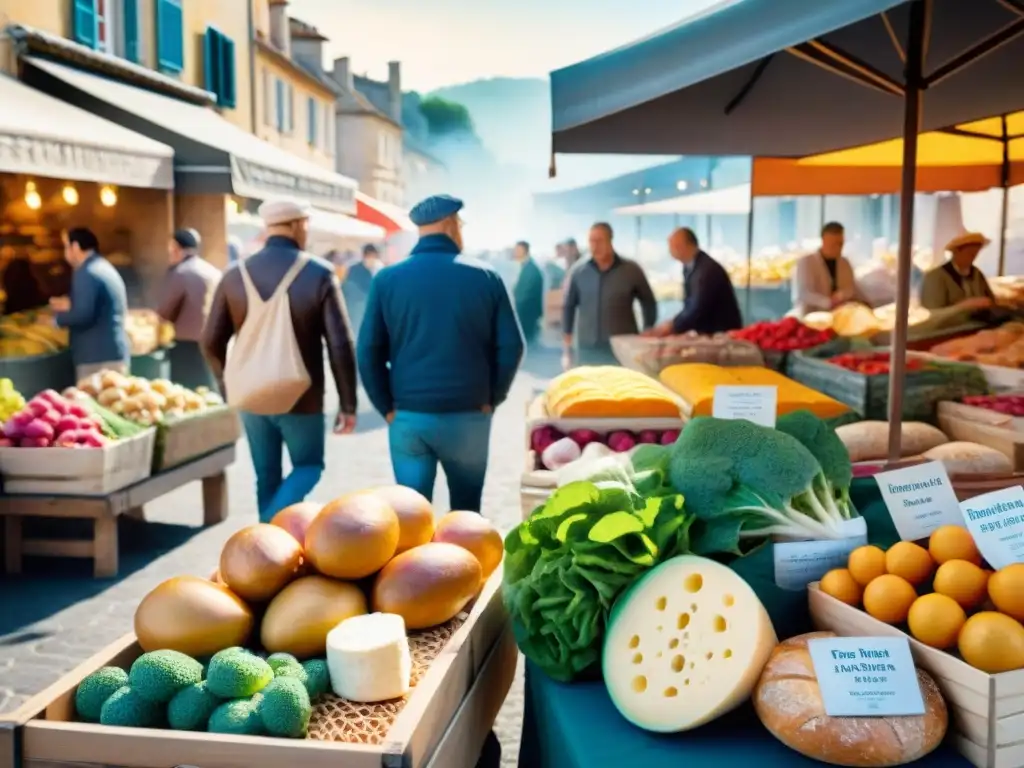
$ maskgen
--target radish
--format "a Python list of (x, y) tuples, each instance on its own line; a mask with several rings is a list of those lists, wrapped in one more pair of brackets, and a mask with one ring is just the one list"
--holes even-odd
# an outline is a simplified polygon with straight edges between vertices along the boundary
[(51, 424), (39, 418), (36, 418), (27, 424), (23, 431), (24, 438), (29, 439), (43, 439), (48, 444), (53, 438), (55, 433), (54, 428)]
[(565, 436), (562, 432), (551, 426), (545, 425), (534, 430), (531, 435), (531, 449), (538, 454), (542, 454), (550, 445), (561, 439)]
[(38, 398), (34, 398), (27, 403), (24, 409), (32, 414), (33, 418), (36, 418), (50, 410), (50, 404), (46, 401)]
[(82, 420), (90, 418), (90, 412), (84, 407), (75, 403), (71, 403), (68, 409), (68, 414)]
[(664, 431), (661, 436), (660, 443), (662, 445), (673, 445), (678, 439), (681, 431), (673, 429)]
[(49, 439), (42, 437), (25, 437), (20, 442), (20, 447), (25, 448), (43, 448), (48, 447), (52, 444)]
[(659, 441), (659, 436), (657, 430), (646, 429), (648, 430), (641, 430), (637, 436), (637, 442), (641, 444), (657, 444)]
[(61, 419), (63, 415), (57, 410), (51, 407), (37, 416), (40, 420), (45, 422), (55, 428), (57, 424)]
[(581, 449), (592, 443), (599, 442), (603, 442), (601, 435), (596, 431), (589, 429), (578, 429), (570, 432), (568, 437), (572, 438)]
[(617, 452), (624, 452), (633, 448), (637, 443), (636, 439), (632, 433), (624, 430), (614, 432), (609, 435), (608, 442), (608, 446)]
[(15, 447), (16, 445), (15, 441), (9, 438), (4, 437), (0, 437), (0, 447)]
[(97, 432), (87, 432), (83, 434), (80, 430), (77, 444), (85, 447), (96, 448), (100, 448), (106, 445), (106, 439)]
[(24, 428), (34, 419), (34, 415), (28, 411), (24, 410), (18, 412), (7, 420), (3, 427), (3, 432), (6, 437), (17, 440), (24, 436)]
[(58, 422), (55, 427), (55, 432), (59, 435), (80, 429), (80, 420), (74, 416), (70, 415), (64, 415)]

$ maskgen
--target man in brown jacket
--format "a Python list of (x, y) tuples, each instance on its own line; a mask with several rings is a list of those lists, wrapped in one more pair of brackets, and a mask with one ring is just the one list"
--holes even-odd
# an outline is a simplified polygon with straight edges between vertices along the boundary
[[(303, 252), (307, 239), (310, 209), (305, 205), (285, 200), (263, 202), (260, 209), (267, 235), (264, 247), (243, 263), (257, 293), (266, 302), (301, 254), (308, 260), (287, 290), (293, 329), (312, 385), (288, 413), (265, 415), (242, 413), (257, 480), (257, 497), (261, 521), (269, 520), (277, 511), (305, 499), (323, 475), (325, 450), (324, 407), (325, 375), (322, 350), (325, 343), (340, 402), (340, 412), (333, 426), (336, 434), (350, 433), (355, 428), (357, 404), (356, 369), (351, 331), (336, 273), (328, 262)], [(237, 263), (227, 270), (215, 293), (201, 343), (215, 376), (222, 381), (228, 344), (244, 323), (247, 310), (246, 289)], [(283, 449), (287, 449), (293, 470), (287, 478), (283, 477)]]

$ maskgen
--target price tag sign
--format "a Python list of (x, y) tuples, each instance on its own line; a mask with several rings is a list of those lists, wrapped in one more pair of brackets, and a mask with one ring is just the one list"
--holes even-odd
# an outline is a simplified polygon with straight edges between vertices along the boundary
[(777, 408), (777, 386), (744, 386), (722, 385), (715, 387), (713, 402), (713, 417), (721, 419), (745, 419), (759, 425), (773, 428), (776, 422)]
[(836, 717), (924, 715), (925, 707), (908, 641), (905, 637), (836, 637), (810, 640), (808, 646), (819, 685), (826, 715)]
[(1015, 563), (1024, 562), (1024, 488), (1017, 486), (988, 493), (965, 501), (960, 505), (964, 521), (985, 560), (996, 570)]
[(858, 547), (867, 544), (867, 527), (862, 517), (844, 522), (843, 527), (846, 536), (842, 539), (775, 542), (773, 546), (774, 570), (776, 585), (782, 589), (796, 591), (805, 589), (809, 583), (820, 580), (829, 570), (845, 567), (850, 553)]
[(900, 537), (905, 541), (913, 541), (926, 538), (936, 529), (945, 525), (964, 526), (959, 502), (942, 462), (934, 461), (923, 464), (885, 472), (874, 475), (883, 499)]

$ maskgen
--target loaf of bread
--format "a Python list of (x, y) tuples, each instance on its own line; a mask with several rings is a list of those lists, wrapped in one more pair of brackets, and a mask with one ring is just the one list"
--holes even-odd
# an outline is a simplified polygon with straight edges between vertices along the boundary
[(933, 751), (941, 742), (947, 730), (948, 716), (946, 705), (936, 684), (926, 672), (916, 670), (925, 706), (925, 714), (920, 716), (858, 717), (830, 717), (826, 714), (808, 645), (809, 640), (836, 636), (831, 632), (815, 632), (786, 640), (776, 647), (764, 668), (753, 695), (754, 707), (763, 725), (778, 739), (789, 747), (808, 757), (828, 764), (858, 768), (876, 768), (902, 765), (916, 760)]

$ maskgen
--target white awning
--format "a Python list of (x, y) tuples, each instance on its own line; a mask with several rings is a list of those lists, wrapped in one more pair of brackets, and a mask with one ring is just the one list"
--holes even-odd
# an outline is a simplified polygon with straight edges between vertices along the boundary
[(172, 148), (36, 90), (0, 72), (0, 132), (0, 172), (29, 175), (73, 181), (94, 182), (129, 187), (167, 189), (173, 188), (173, 152)]
[(386, 237), (385, 228), (348, 216), (322, 211), (314, 211), (310, 221), (310, 230), (316, 232), (341, 237), (360, 239), (368, 241), (382, 242)]
[(637, 216), (660, 215), (749, 215), (750, 209), (751, 184), (744, 184), (737, 186), (677, 197), (641, 204), (617, 208), (614, 212), (620, 215)]

